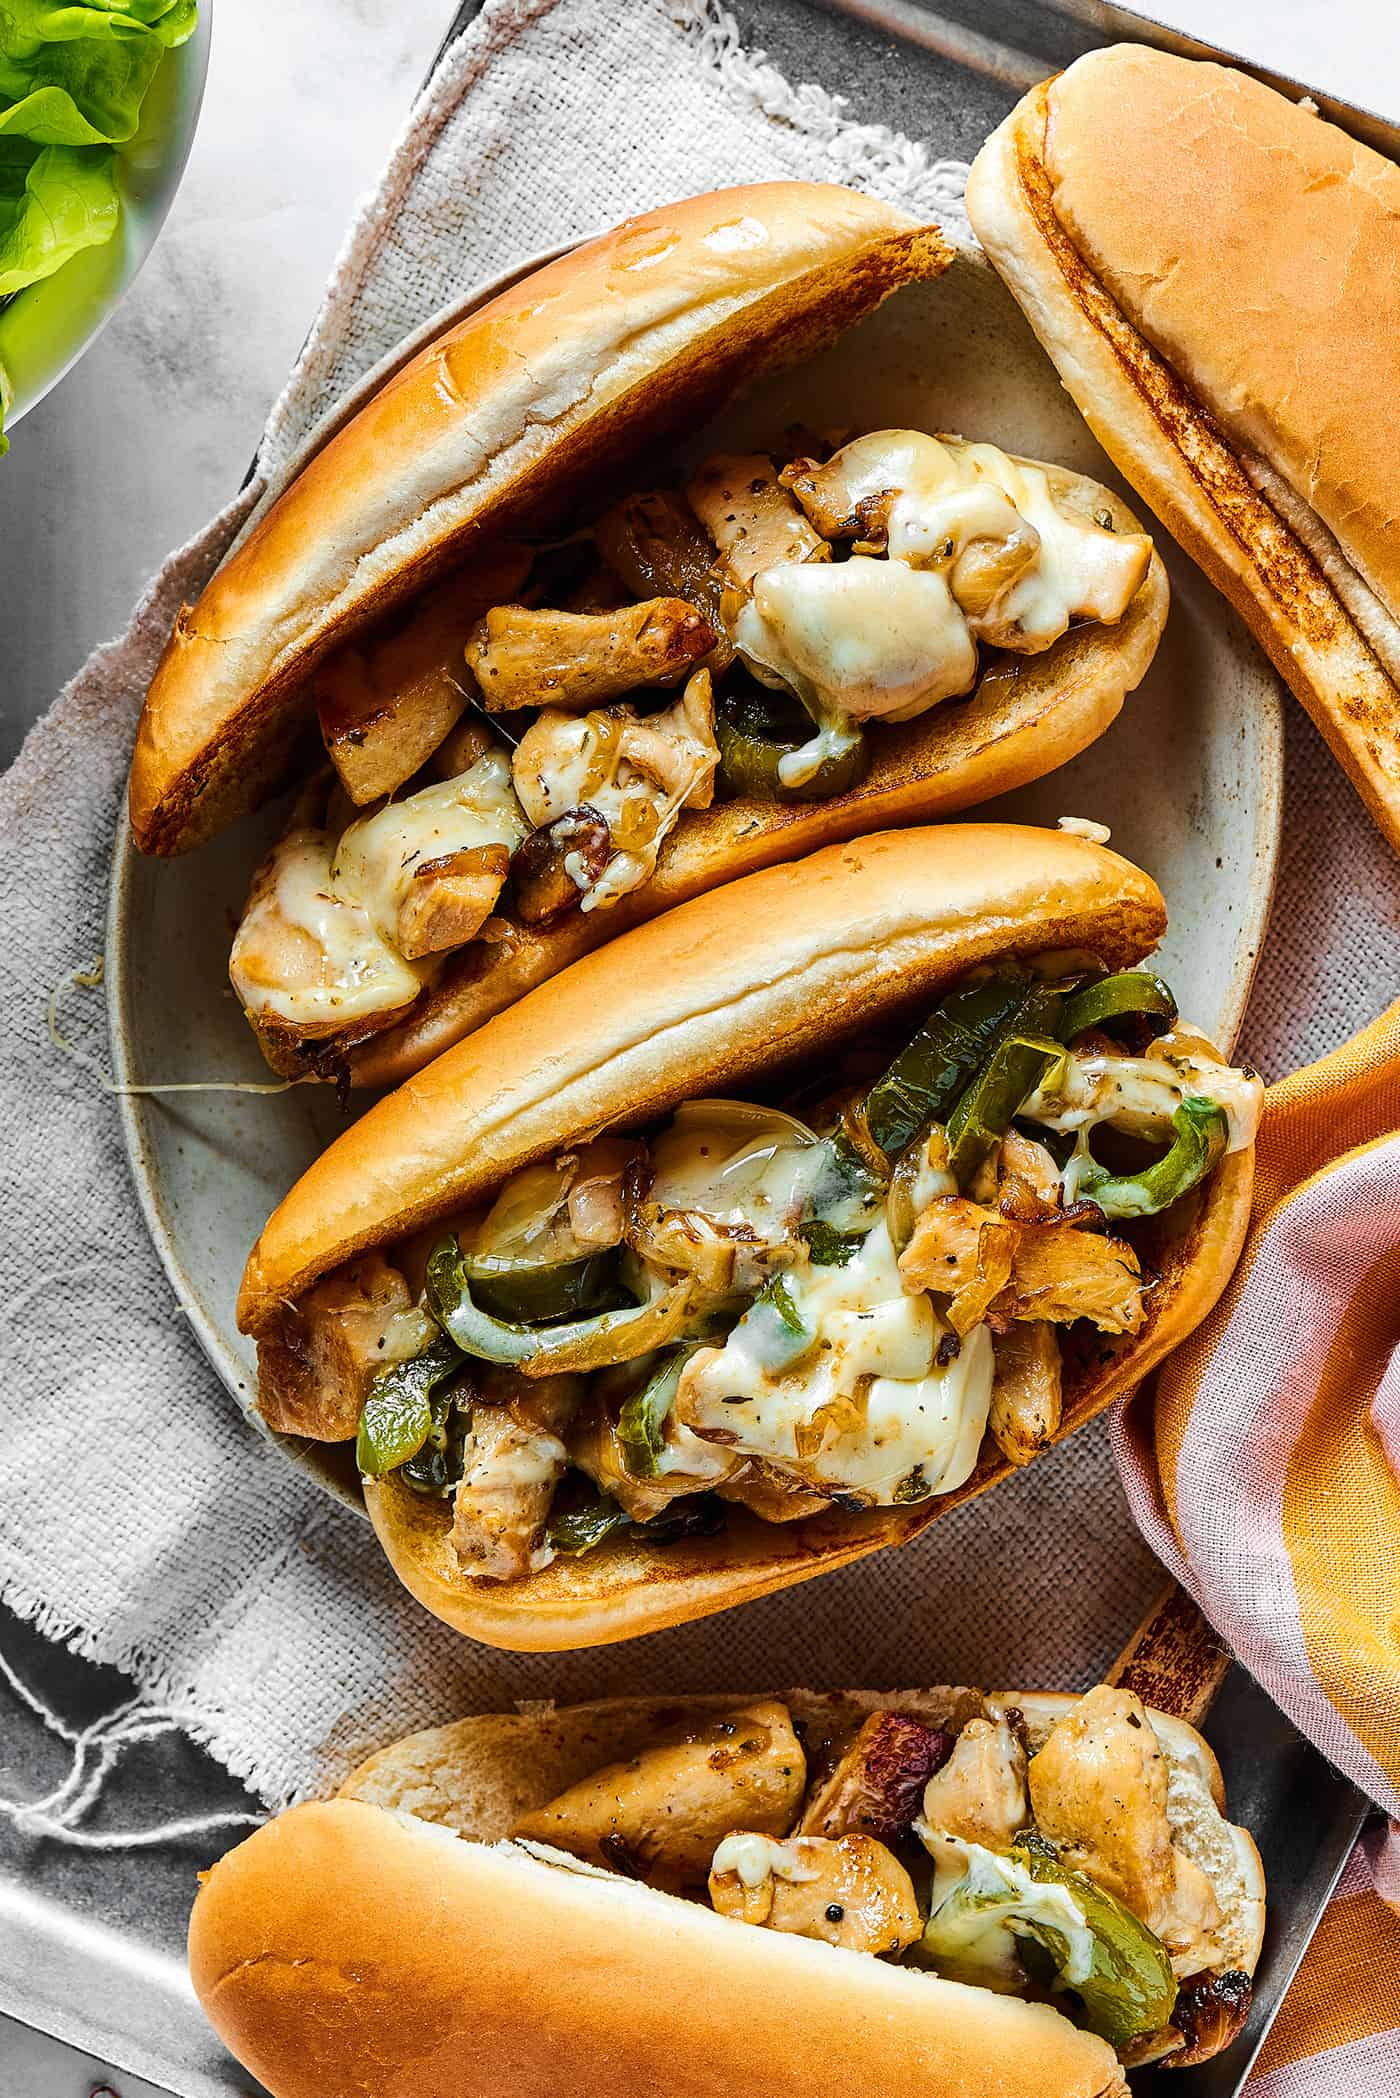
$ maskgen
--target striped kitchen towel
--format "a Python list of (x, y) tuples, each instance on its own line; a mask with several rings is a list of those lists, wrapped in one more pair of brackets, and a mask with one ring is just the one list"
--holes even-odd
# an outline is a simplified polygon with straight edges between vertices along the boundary
[[(1115, 1423), (1116, 1451), (1129, 1499), (1141, 1530), (1237, 1655), (1299, 1727), (1389, 1815), (1400, 1818), (1400, 1002), (1338, 1050), (1270, 1088), (1258, 1149), (1254, 1220), (1237, 1273), (1214, 1312)], [(1359, 1846), (1249, 2084), (1250, 2098), (1289, 2098), (1321, 2089), (1375, 2094), (1400, 2090), (1400, 1829)]]

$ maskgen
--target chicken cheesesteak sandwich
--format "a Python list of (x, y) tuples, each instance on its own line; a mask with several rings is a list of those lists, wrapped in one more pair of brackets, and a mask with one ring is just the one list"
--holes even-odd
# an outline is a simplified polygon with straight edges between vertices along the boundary
[(353, 1445), (373, 1524), (401, 1578), (429, 1608), (474, 1637), (517, 1648), (593, 1645), (706, 1613), (912, 1537), (939, 1512), (1035, 1457), (1130, 1386), (1203, 1316), (1229, 1277), (1247, 1216), (1260, 1085), (1179, 1018), (1169, 987), (1140, 965), (1166, 923), (1151, 879), (1088, 837), (993, 824), (880, 835), (731, 883), (585, 957), (372, 1108), (309, 1169), (266, 1225), (243, 1278), (239, 1323), (258, 1340), (261, 1413), (278, 1430)]
[(954, 434), (856, 423), (837, 429), (772, 428), (757, 446), (695, 435), (743, 382), (813, 354), (903, 285), (944, 271), (953, 255), (937, 230), (841, 188), (781, 183), (693, 199), (631, 222), (529, 276), (447, 332), (396, 375), (311, 459), (180, 620), (147, 697), (131, 776), (131, 822), (142, 849), (170, 854), (202, 841), (281, 782), (301, 783), (288, 828), (256, 872), (232, 948), (231, 982), (276, 1070), (378, 1085), (406, 1075), (590, 947), (719, 883), (848, 835), (951, 812), (1048, 772), (1099, 735), (1149, 666), (1167, 614), (1167, 581), (1150, 541), (1118, 496), (1082, 475)]
[(472, 1718), (405, 1739), (369, 1758), (332, 1799), (297, 1807), (254, 1833), (204, 1876), (189, 1932), (192, 1978), (205, 2011), (232, 2050), (280, 2098), (414, 2098), (429, 2092), (715, 2093), (743, 2086), (758, 2057), (768, 2098), (816, 2098), (833, 2090), (949, 2098), (976, 2088), (1004, 2098), (1109, 2098), (1126, 2093), (1125, 2065), (1200, 2063), (1233, 2039), (1247, 2012), (1264, 1923), (1264, 1874), (1251, 1836), (1227, 1820), (1219, 1765), (1195, 1728), (1102, 1684), (1081, 1696), (960, 1690), (635, 1700)]

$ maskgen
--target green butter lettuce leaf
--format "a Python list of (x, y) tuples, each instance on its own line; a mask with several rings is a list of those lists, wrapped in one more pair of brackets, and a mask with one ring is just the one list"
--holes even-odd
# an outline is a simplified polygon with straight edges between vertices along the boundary
[(142, 99), (166, 50), (186, 40), (196, 24), (196, 0), (136, 0), (121, 8), (92, 4), (55, 7), (38, 0), (0, 0), (0, 132), (32, 138), (42, 144), (86, 145), (128, 141), (136, 131)]
[(0, 298), (51, 275), (80, 250), (110, 241), (118, 227), (119, 209), (112, 155), (105, 148), (34, 147), (27, 142), (0, 139)]
[[(0, 303), (60, 270), (75, 254), (113, 239), (120, 221), (116, 150), (136, 134), (145, 93), (166, 53), (187, 40), (197, 24), (196, 0), (0, 0)], [(0, 455), (7, 449), (2, 427), (13, 398), (8, 376), (0, 365)]]

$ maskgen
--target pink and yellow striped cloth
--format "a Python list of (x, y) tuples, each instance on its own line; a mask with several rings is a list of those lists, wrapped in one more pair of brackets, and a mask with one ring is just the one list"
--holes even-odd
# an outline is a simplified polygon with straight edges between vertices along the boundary
[[(1246, 1666), (1314, 1743), (1392, 1817), (1400, 1818), (1400, 1002), (1331, 1055), (1270, 1088), (1258, 1149), (1253, 1222), (1239, 1267), (1219, 1306), (1115, 1421), (1116, 1455), (1142, 1532)], [(1361, 2098), (1400, 2091), (1400, 1832), (1359, 1845), (1247, 2086), (1251, 2098)]]

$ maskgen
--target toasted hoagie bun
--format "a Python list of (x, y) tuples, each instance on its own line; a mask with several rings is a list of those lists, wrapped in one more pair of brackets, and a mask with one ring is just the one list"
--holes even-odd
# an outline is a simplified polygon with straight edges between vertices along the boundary
[[(313, 773), (315, 719), (347, 784), (385, 718), (372, 695), (383, 686), (390, 707), (424, 669), (438, 690), (406, 770), (382, 783), (410, 800), (460, 709), (490, 689), (467, 668), (461, 644), (492, 607), (558, 603), (559, 579), (511, 569), (515, 554), (596, 523), (618, 494), (669, 484), (685, 511), (682, 445), (731, 394), (765, 371), (809, 357), (905, 283), (939, 275), (953, 256), (939, 232), (878, 201), (832, 186), (780, 183), (698, 197), (635, 219), (536, 272), (457, 324), (389, 381), (303, 469), (179, 620), (146, 700), (131, 773), (131, 826), (143, 851), (175, 854), (210, 836), (284, 780)], [(1012, 459), (1011, 470), (1042, 474), (1055, 512), (1142, 555), (1122, 607), (1074, 622), (1038, 654), (984, 646), (970, 696), (869, 726), (863, 776), (831, 781), (814, 800), (765, 799), (709, 766), (665, 795), (654, 780), (643, 820), (660, 822), (653, 871), (600, 901), (567, 892), (554, 913), (523, 897), (519, 825), (544, 846), (551, 826), (515, 806), (509, 775), (520, 719), (495, 747), (504, 769), (483, 823), (413, 848), (426, 873), (463, 844), (496, 852), (491, 877), (476, 863), (430, 934), (402, 925), (402, 896), (369, 907), (389, 952), (368, 943), (385, 983), (367, 998), (365, 969), (317, 957), (300, 873), (280, 883), (275, 855), (257, 874), (235, 956), (234, 983), (272, 1067), (377, 1086), (395, 1083), (592, 946), (719, 883), (847, 836), (955, 812), (1050, 772), (1100, 735), (1148, 669), (1167, 615), (1167, 576), (1122, 499), (1083, 475)], [(422, 602), (437, 639), (416, 671), (372, 664), (408, 644)], [(308, 815), (322, 888), (348, 814)], [(680, 658), (630, 694), (645, 707), (679, 688)], [(772, 431), (781, 460), (800, 458), (805, 443)], [(548, 710), (553, 677), (529, 686), (531, 705)]]
[(971, 222), (1101, 444), (1148, 504), (1239, 611), (1330, 744), (1385, 836), (1400, 846), (1400, 481), (1392, 438), (1394, 346), (1400, 326), (1400, 269), (1395, 238), (1400, 172), (1379, 154), (1245, 74), (1128, 44), (1092, 52), (1028, 94), (979, 152), (966, 193)]
[[(1079, 836), (996, 824), (883, 834), (730, 884), (626, 935), (520, 1001), (373, 1108), (313, 1164), (271, 1217), (248, 1261), (237, 1308), (240, 1327), (260, 1339), (264, 1410), (281, 1427), (322, 1437), (353, 1434), (353, 1422), (330, 1428), (274, 1397), (273, 1368), (299, 1346), (300, 1303), (322, 1278), (357, 1272), (352, 1264), (485, 1202), (514, 1172), (606, 1131), (638, 1129), (684, 1101), (737, 1093), (767, 1072), (793, 1064), (835, 1071), (836, 1053), (882, 1022), (920, 1019), (947, 986), (983, 964), (1028, 962), (1045, 954), (1091, 954), (1110, 971), (1139, 962), (1162, 934), (1165, 908), (1150, 878), (1110, 851)], [(940, 1512), (997, 1482), (1012, 1466), (990, 1433), (966, 1476), (933, 1497), (766, 1522), (744, 1505), (729, 1509), (722, 1533), (654, 1546), (640, 1527), (514, 1580), (478, 1579), (453, 1547), (450, 1502), (417, 1493), (393, 1474), (366, 1483), (368, 1512), (399, 1577), (430, 1610), (472, 1637), (518, 1649), (573, 1647), (623, 1639), (754, 1598), (916, 1535)], [(1132, 1228), (1146, 1286), (1133, 1331), (1072, 1330), (1063, 1355), (1063, 1409), (1042, 1441), (1058, 1441), (1136, 1383), (1209, 1310), (1234, 1266), (1248, 1213), (1253, 1149), (1242, 1139), (1189, 1198)]]
[[(811, 2098), (835, 2088), (952, 2098), (975, 2087), (1003, 2098), (1118, 2098), (1127, 2088), (1114, 2048), (1055, 2007), (713, 1912), (704, 1901), (704, 1871), (686, 1873), (686, 1893), (659, 1891), (619, 1839), (625, 1877), (531, 1834), (560, 1796), (612, 1763), (627, 1763), (620, 1819), (635, 1820), (653, 1746), (716, 1739), (728, 1720), (753, 1716), (758, 1736), (798, 1729), (792, 1816), (879, 1713), (943, 1733), (938, 1755), (968, 1722), (1009, 1713), (1021, 1755), (1036, 1753), (1080, 1701), (1060, 1694), (932, 1690), (635, 1699), (473, 1718), (409, 1737), (369, 1758), (332, 1799), (292, 1809), (237, 1846), (203, 1878), (188, 1945), (194, 1989), (221, 2038), (278, 2098), (311, 2098), (332, 2089), (348, 2098), (475, 2098), (505, 2088), (526, 2098), (571, 2085), (600, 2093), (669, 2092), (716, 2098), (747, 2078), (759, 2053), (765, 2092)], [(1216, 1758), (1191, 1726), (1125, 1699), (1124, 1710), (1145, 1718), (1166, 1761), (1169, 1841), (1207, 1880), (1220, 1914), (1213, 1947), (1244, 2003), (1263, 1932), (1264, 1886), (1258, 1853), (1247, 1832), (1228, 1823)], [(722, 1760), (702, 1781), (717, 1828), (743, 1822), (744, 1805), (724, 1812)], [(1183, 2053), (1186, 2025), (1156, 2034), (1146, 2052)], [(1229, 2031), (1227, 2022), (1193, 2054), (1202, 2059)], [(661, 1772), (671, 1800), (686, 1772)], [(903, 1804), (917, 1810), (918, 1779)], [(901, 1852), (917, 1872), (918, 1848)]]

